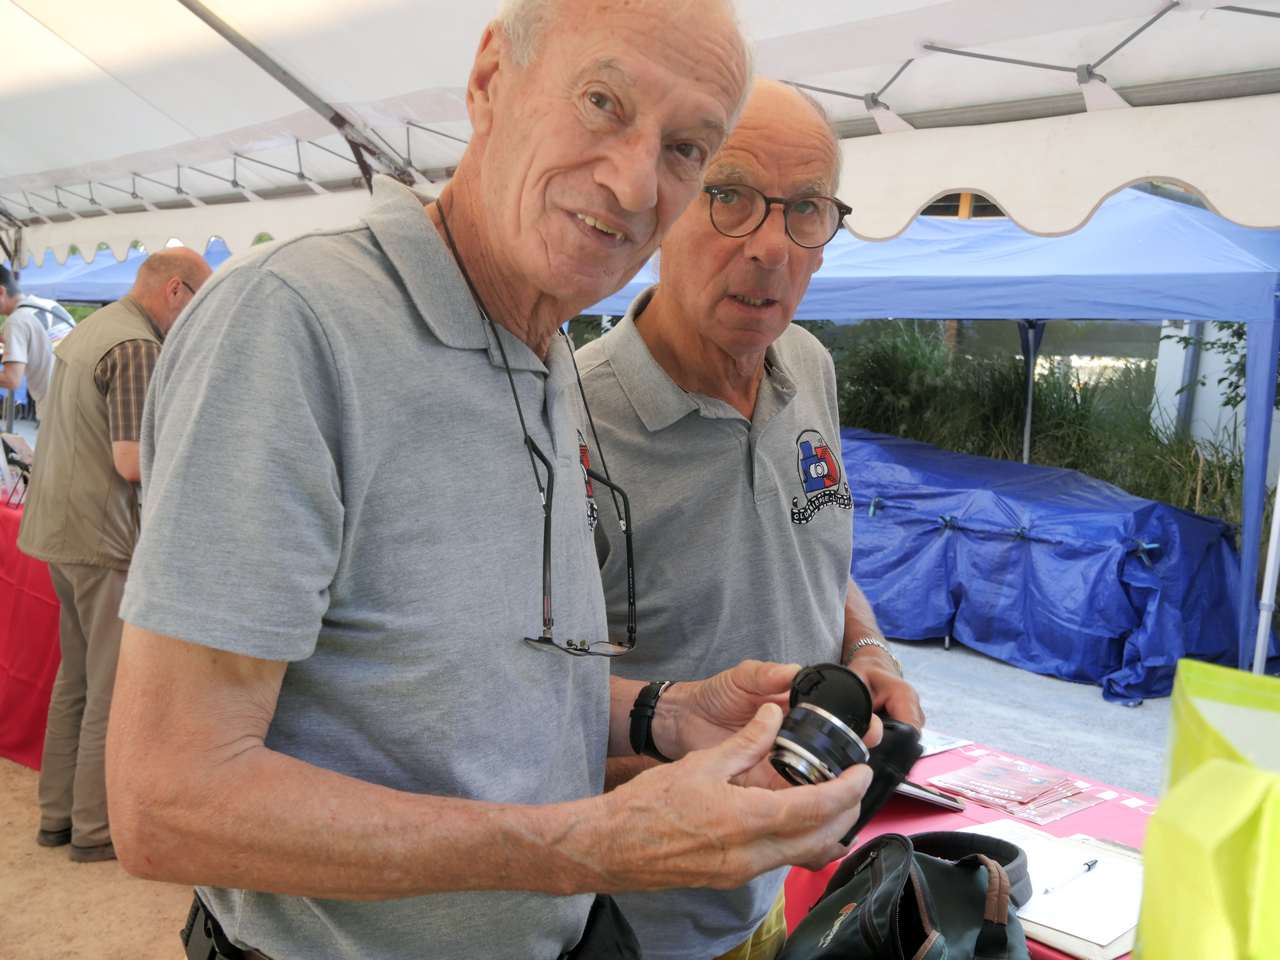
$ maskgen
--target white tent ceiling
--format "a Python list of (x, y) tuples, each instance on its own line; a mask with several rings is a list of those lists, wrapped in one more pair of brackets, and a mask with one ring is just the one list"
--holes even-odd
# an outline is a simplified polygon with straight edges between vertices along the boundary
[[(1185, 182), (1231, 218), (1258, 226), (1280, 226), (1280, 186), (1272, 158), (1280, 154), (1280, 0), (1246, 0), (1247, 13), (1205, 0), (1070, 0), (807, 0), (802, 4), (738, 0), (760, 73), (837, 92), (818, 94), (846, 134), (846, 176), (840, 193), (855, 209), (851, 225), (864, 236), (891, 236), (934, 197), (958, 189), (979, 189), (1033, 230), (1058, 233), (1076, 227), (1107, 193), (1135, 180), (1157, 177)], [(261, 230), (279, 236), (350, 217), (358, 207), (358, 172), (346, 144), (325, 119), (176, 0), (0, 0), (0, 33), (6, 53), (0, 81), (0, 210), (23, 222), (25, 253), (41, 261), (49, 248), (61, 261), (72, 243), (88, 254), (103, 240), (120, 256), (134, 238), (151, 244), (164, 233), (197, 247), (216, 232), (237, 250)], [(472, 53), (497, 0), (208, 0), (209, 10), (429, 179), (443, 178), (461, 154), (468, 129), (462, 96)], [(1095, 69), (1103, 77), (1080, 87), (1074, 68), (1098, 60), (1167, 8), (1167, 12)], [(924, 46), (1057, 65), (1058, 71), (939, 52)], [(859, 99), (881, 90), (879, 102)]]

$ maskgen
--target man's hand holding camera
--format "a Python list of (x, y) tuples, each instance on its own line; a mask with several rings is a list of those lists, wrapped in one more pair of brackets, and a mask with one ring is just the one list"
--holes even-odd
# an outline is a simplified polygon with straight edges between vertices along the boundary
[[(792, 680), (801, 668), (797, 665), (748, 660), (703, 681), (673, 685), (663, 696), (653, 722), (655, 742), (666, 756), (677, 758), (689, 752), (713, 747), (751, 722), (764, 703), (775, 703), (786, 713)], [(781, 789), (788, 786), (767, 761), (767, 751), (758, 764), (738, 777), (739, 785)], [(872, 748), (880, 741), (882, 729), (878, 718), (874, 718), (864, 740)], [(663, 748), (671, 744), (672, 753)]]
[[(859, 803), (871, 779), (869, 767), (856, 767), (828, 783), (791, 790), (768, 761), (799, 666), (747, 660), (706, 680), (678, 682), (663, 691), (652, 721), (653, 744), (674, 763), (655, 765), (604, 797), (612, 855), (604, 861), (629, 865), (625, 877), (608, 873), (600, 878), (601, 890), (692, 886), (735, 887), (765, 870), (786, 864), (820, 866), (848, 852), (838, 841), (858, 817)], [(870, 747), (879, 742), (882, 728), (875, 718), (865, 738)]]
[[(739, 886), (763, 871), (787, 864), (824, 864), (848, 852), (838, 841), (858, 818), (860, 801), (871, 780), (870, 767), (859, 766), (824, 784), (776, 791), (742, 784), (767, 772), (771, 784), (785, 785), (766, 762), (783, 718), (782, 710), (768, 694), (748, 723), (726, 739), (726, 725), (699, 711), (705, 707), (696, 691), (690, 697), (690, 724), (686, 735), (696, 741), (722, 732), (717, 745), (689, 753), (678, 761), (653, 767), (600, 799), (606, 809), (608, 854), (598, 862), (624, 865), (623, 869), (600, 876), (600, 891), (706, 886), (726, 889)], [(727, 695), (713, 687), (707, 693), (726, 697), (722, 704), (726, 711), (740, 708), (747, 694)], [(791, 678), (794, 666), (773, 670), (775, 676)], [(714, 684), (723, 674), (702, 683)]]

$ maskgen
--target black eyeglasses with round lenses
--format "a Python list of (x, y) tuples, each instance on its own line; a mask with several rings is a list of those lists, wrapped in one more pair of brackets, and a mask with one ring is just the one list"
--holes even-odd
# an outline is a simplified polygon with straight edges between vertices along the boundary
[(799, 246), (810, 249), (824, 247), (835, 235), (844, 219), (853, 209), (836, 198), (827, 196), (803, 196), (790, 199), (769, 196), (750, 186), (734, 184), (705, 186), (703, 191), (709, 196), (709, 212), (713, 227), (722, 235), (733, 238), (746, 237), (758, 230), (767, 220), (772, 207), (776, 204), (783, 208), (785, 229), (789, 238)]

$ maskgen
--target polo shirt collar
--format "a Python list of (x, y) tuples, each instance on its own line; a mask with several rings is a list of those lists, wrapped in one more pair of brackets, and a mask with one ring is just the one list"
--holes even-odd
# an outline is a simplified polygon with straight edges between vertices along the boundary
[[(424, 211), (424, 207), (432, 198), (422, 196), (392, 178), (380, 175), (374, 178), (372, 203), (365, 220), (405, 287), (423, 322), (438, 340), (451, 348), (485, 350), (494, 366), (502, 367), (502, 357), (492, 333), (476, 305), (466, 281), (446, 244)], [(512, 370), (546, 372), (546, 367), (527, 345), (500, 325), (495, 324)]]
[(629, 306), (623, 318), (601, 341), (613, 372), (637, 415), (650, 432), (662, 431), (700, 407), (696, 399), (674, 382), (652, 355), (636, 326), (636, 319), (647, 306), (656, 289), (656, 285), (642, 292)]
[[(741, 413), (723, 400), (686, 391), (676, 383), (654, 358), (636, 326), (637, 319), (648, 305), (657, 289), (656, 285), (645, 290), (632, 302), (622, 320), (601, 340), (613, 372), (637, 415), (650, 432), (660, 432), (694, 411), (708, 418), (742, 419)], [(795, 385), (774, 344), (767, 349), (765, 358), (767, 374), (757, 401), (757, 421), (763, 411), (768, 416), (785, 406), (795, 395)], [(766, 411), (760, 406), (766, 395), (770, 394)]]
[(163, 344), (166, 336), (154, 322), (143, 306), (130, 294), (127, 294), (121, 298), (120, 303), (137, 314), (141, 318), (145, 320), (152, 331)]

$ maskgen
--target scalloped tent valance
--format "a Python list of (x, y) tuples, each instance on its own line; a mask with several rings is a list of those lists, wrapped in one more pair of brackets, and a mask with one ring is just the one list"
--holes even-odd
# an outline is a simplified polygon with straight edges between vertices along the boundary
[(24, 266), (41, 266), (49, 256), (63, 264), (72, 246), (77, 247), (87, 262), (94, 261), (99, 243), (107, 243), (116, 260), (123, 260), (134, 240), (150, 251), (161, 249), (173, 238), (194, 249), (204, 250), (211, 237), (221, 237), (233, 254), (247, 250), (259, 234), (266, 233), (277, 239), (354, 222), (362, 217), (369, 200), (365, 190), (350, 190), (339, 193), (308, 195), (258, 202), (246, 202), (98, 217), (24, 228)]
[[(1023, 228), (1039, 235), (1062, 235), (1082, 227), (1107, 197), (1129, 185), (1155, 179), (1174, 182), (1203, 197), (1209, 207), (1228, 219), (1250, 227), (1280, 228), (1280, 180), (1274, 177), (1275, 157), (1280, 156), (1280, 98), (1280, 94), (1201, 103), (1176, 104), (965, 127), (929, 129), (843, 140), (844, 174), (839, 194), (854, 207), (849, 229), (863, 239), (886, 239), (901, 233), (924, 207), (943, 194), (969, 189), (989, 197)], [(368, 198), (362, 189), (342, 192), (90, 218), (27, 227), (24, 232), (24, 265), (40, 265), (49, 254), (63, 263), (72, 244), (91, 260), (99, 242), (105, 242), (121, 260), (134, 240), (156, 250), (172, 237), (201, 250), (211, 236), (221, 236), (233, 253), (243, 252), (263, 232), (278, 238), (352, 222), (361, 217)]]
[(1280, 178), (1275, 177), (1276, 157), (1280, 155), (1280, 94), (1207, 102), (1135, 108), (978, 126), (919, 130), (845, 140), (841, 195), (854, 209), (848, 226), (863, 239), (886, 239), (902, 232), (925, 206), (946, 193), (968, 189), (986, 196), (1028, 232), (1057, 236), (1076, 230), (1088, 220), (1106, 198), (1126, 186), (1155, 179), (1175, 182), (1204, 198), (1208, 206), (1227, 219), (1251, 227), (1280, 227)]

